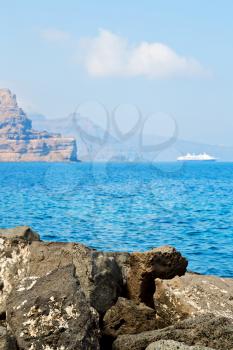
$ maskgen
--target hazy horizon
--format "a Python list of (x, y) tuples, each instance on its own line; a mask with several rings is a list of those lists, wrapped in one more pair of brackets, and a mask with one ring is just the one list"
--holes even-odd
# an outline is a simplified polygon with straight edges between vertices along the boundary
[[(131, 107), (137, 105), (142, 112), (144, 118), (153, 113), (150, 125), (153, 134), (170, 135), (173, 127), (170, 116), (175, 119), (178, 126), (180, 139), (215, 145), (233, 146), (232, 136), (233, 126), (233, 106), (232, 102), (233, 82), (232, 60), (233, 50), (231, 43), (233, 28), (232, 17), (233, 3), (228, 0), (221, 2), (182, 1), (167, 4), (162, 1), (146, 1), (142, 4), (131, 1), (112, 3), (105, 1), (94, 3), (90, 1), (83, 2), (71, 0), (68, 4), (52, 0), (48, 3), (44, 0), (37, 4), (22, 0), (19, 4), (15, 1), (2, 4), (0, 16), (2, 54), (0, 58), (0, 86), (10, 88), (17, 96), (20, 104), (28, 113), (41, 113), (51, 119), (64, 118), (75, 110), (76, 106), (86, 100), (101, 102), (108, 111), (113, 111), (116, 106), (128, 104), (127, 108), (122, 110), (117, 118), (122, 129), (129, 130), (137, 119)], [(99, 106), (95, 107), (87, 105), (88, 115), (95, 124), (104, 125), (105, 114), (99, 113)], [(9, 31), (4, 30), (10, 24)]]

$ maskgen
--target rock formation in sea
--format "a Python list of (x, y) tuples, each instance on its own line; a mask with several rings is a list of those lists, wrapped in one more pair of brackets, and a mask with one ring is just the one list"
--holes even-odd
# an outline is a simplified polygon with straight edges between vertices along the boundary
[(59, 134), (55, 134), (44, 131), (37, 131), (32, 128), (32, 122), (18, 105), (16, 100), (16, 96), (8, 89), (0, 89), (0, 161), (77, 161), (77, 148), (75, 139), (70, 137), (63, 137)]
[(14, 229), (0, 229), (0, 350), (150, 350), (233, 350), (233, 279), (200, 275), (186, 271), (188, 262), (175, 248), (166, 246), (142, 253), (100, 252), (78, 243), (42, 242), (38, 234), (28, 227), (18, 227)]

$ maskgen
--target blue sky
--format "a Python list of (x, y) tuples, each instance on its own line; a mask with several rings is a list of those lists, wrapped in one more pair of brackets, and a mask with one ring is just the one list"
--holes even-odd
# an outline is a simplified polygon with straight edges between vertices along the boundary
[[(110, 110), (115, 106), (122, 103), (137, 104), (145, 115), (156, 112), (172, 114), (177, 121), (180, 138), (217, 144), (233, 145), (233, 47), (232, 43), (233, 31), (233, 2), (229, 0), (195, 0), (159, 1), (155, 0), (135, 1), (131, 0), (105, 1), (76, 0), (60, 1), (53, 0), (36, 2), (23, 0), (19, 1), (1, 2), (0, 25), (1, 52), (0, 59), (0, 86), (11, 88), (17, 95), (25, 110), (42, 113), (50, 117), (64, 117), (74, 110), (76, 105), (86, 99), (101, 101)], [(160, 128), (166, 129), (167, 118), (154, 124), (155, 132)], [(125, 125), (129, 122), (125, 116)]]

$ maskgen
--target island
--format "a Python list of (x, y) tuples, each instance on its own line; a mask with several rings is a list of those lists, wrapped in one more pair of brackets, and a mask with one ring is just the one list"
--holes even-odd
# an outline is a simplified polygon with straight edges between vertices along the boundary
[(8, 89), (0, 89), (0, 162), (18, 162), (22, 161), (27, 162), (43, 161), (50, 162), (62, 162), (77, 161), (77, 149), (76, 140), (72, 137), (64, 137), (60, 134), (51, 133), (46, 131), (37, 131), (32, 128), (32, 122), (25, 113), (18, 105), (15, 95)]

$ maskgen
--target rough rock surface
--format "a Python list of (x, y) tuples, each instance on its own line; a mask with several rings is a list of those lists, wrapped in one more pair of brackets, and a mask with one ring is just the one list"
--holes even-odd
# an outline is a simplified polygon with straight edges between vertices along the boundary
[[(32, 278), (36, 279), (45, 275), (56, 268), (74, 264), (76, 269), (76, 274), (80, 282), (87, 299), (96, 310), (101, 314), (107, 311), (116, 301), (121, 292), (123, 283), (121, 270), (114, 258), (110, 255), (90, 249), (81, 244), (69, 243), (50, 243), (38, 241), (39, 237), (36, 233), (27, 235), (21, 233), (25, 231), (21, 228), (16, 228), (13, 235), (12, 231), (9, 239), (6, 238), (7, 230), (0, 231), (0, 283), (0, 308), (0, 314), (5, 311), (5, 301), (13, 287), (25, 278)], [(32, 241), (28, 242), (29, 235)], [(18, 236), (24, 239), (17, 239)]]
[(65, 267), (54, 270), (49, 274), (35, 281), (31, 279), (24, 280), (20, 286), (16, 289), (12, 290), (7, 303), (7, 322), (16, 337), (19, 348), (27, 350), (58, 349), (72, 350), (71, 349), (95, 350), (99, 349), (98, 316), (97, 312), (87, 303), (85, 296), (75, 275), (75, 269), (73, 264)]
[[(28, 268), (29, 248), (29, 244), (27, 240), (14, 238), (10, 239), (5, 238), (5, 232), (2, 234), (0, 234), (0, 317), (3, 318), (6, 311), (6, 300), (9, 294), (14, 287), (23, 279), (27, 276)], [(16, 236), (20, 235), (21, 230), (20, 228), (19, 233), (20, 234), (16, 233)]]
[(76, 273), (87, 299), (96, 310), (101, 314), (106, 312), (116, 301), (122, 289), (122, 276), (121, 271), (115, 260), (112, 257), (88, 248), (81, 244), (69, 243), (49, 243), (33, 242), (29, 248), (29, 259), (28, 263), (29, 269), (28, 275), (33, 276), (42, 276), (54, 269), (69, 264), (73, 263), (76, 269)]
[(125, 294), (127, 293), (126, 288), (127, 290), (127, 278), (130, 268), (130, 255), (132, 254), (125, 252), (106, 252), (105, 255), (108, 256), (113, 257), (116, 262), (121, 270), (123, 279), (123, 284), (125, 292)]
[(16, 96), (12, 94), (10, 90), (6, 89), (0, 89), (0, 161), (77, 161), (77, 153), (76, 142), (73, 138), (63, 137), (59, 134), (54, 134), (44, 131), (42, 132), (32, 129), (32, 124), (30, 119), (26, 115), (21, 108), (19, 108), (16, 100)]
[(160, 330), (149, 331), (132, 335), (121, 335), (113, 342), (113, 350), (143, 350), (153, 342), (160, 340), (173, 340), (184, 343), (188, 345), (196, 345), (209, 347), (214, 349), (225, 350), (233, 350), (233, 320), (221, 317), (216, 317), (213, 315), (202, 315), (195, 318), (188, 319), (177, 323), (177, 324), (165, 328)]
[(143, 302), (149, 306), (153, 306), (153, 296), (155, 289), (154, 282), (155, 278), (170, 279), (176, 276), (176, 275), (180, 276), (184, 274), (186, 270), (188, 263), (186, 259), (173, 247), (166, 246), (164, 247), (158, 248), (142, 253), (132, 253), (130, 256), (130, 268), (128, 274), (127, 281), (128, 295), (130, 299), (134, 300), (138, 303)]
[(132, 334), (154, 329), (157, 329), (159, 321), (156, 318), (156, 314), (155, 310), (143, 304), (142, 303), (138, 305), (134, 302), (120, 297), (115, 305), (110, 308), (106, 313), (103, 320), (103, 331), (105, 335), (110, 336), (115, 338), (121, 334)]
[(170, 340), (162, 340), (150, 344), (146, 349), (147, 350), (213, 350), (212, 348), (200, 346), (189, 346), (182, 343)]
[(15, 339), (12, 337), (6, 329), (5, 327), (0, 326), (0, 350), (17, 350), (16, 343)]
[(175, 278), (171, 280), (164, 280), (156, 279), (156, 291), (154, 297), (155, 305), (157, 313), (164, 321), (168, 325), (172, 324), (177, 321), (180, 320), (197, 315), (202, 314), (214, 313), (215, 316), (221, 316), (231, 318), (233, 319), (233, 280), (226, 278), (220, 278), (213, 276), (206, 276), (190, 273), (186, 273), (184, 276)]
[[(144, 350), (153, 342), (171, 340), (185, 344), (184, 346), (205, 346), (214, 349), (233, 350), (232, 284), (233, 280), (187, 273), (181, 277), (175, 277), (185, 273), (187, 262), (174, 248), (164, 247), (141, 253), (104, 253), (76, 243), (41, 242), (39, 235), (26, 226), (7, 230), (0, 230), (0, 350), (55, 350), (98, 349), (101, 345), (101, 350), (119, 349), (124, 350)], [(187, 317), (184, 321), (176, 321)], [(172, 326), (166, 326), (172, 322)], [(151, 307), (147, 306), (152, 302)]]
[(13, 238), (15, 239), (20, 238), (26, 240), (30, 242), (33, 241), (40, 240), (40, 236), (29, 227), (27, 226), (19, 226), (14, 228), (8, 229), (0, 229), (0, 237), (3, 238)]

